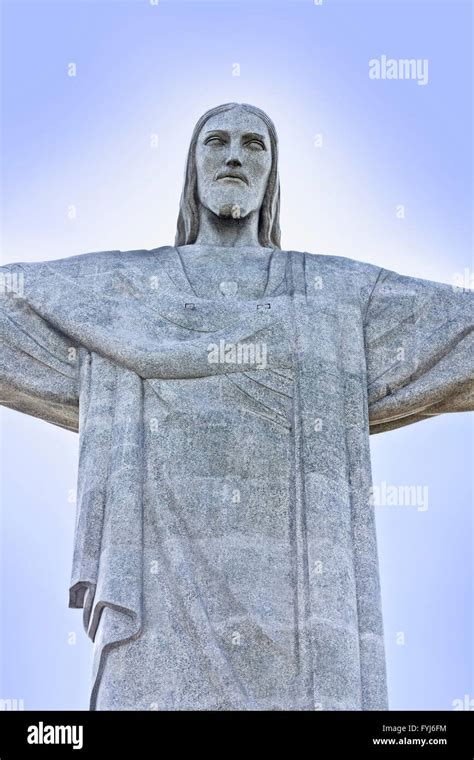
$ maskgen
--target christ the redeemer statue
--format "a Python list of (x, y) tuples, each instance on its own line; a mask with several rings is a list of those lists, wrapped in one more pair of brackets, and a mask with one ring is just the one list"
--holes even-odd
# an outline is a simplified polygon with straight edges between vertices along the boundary
[(386, 710), (387, 689), (368, 436), (441, 414), (473, 410), (473, 294), (440, 283), (409, 277), (358, 260), (280, 249), (277, 137), (270, 117), (254, 106), (231, 103), (212, 109), (199, 119), (191, 139), (174, 245), (148, 250), (94, 252), (40, 263), (17, 263), (1, 267), (1, 404), (79, 433), (78, 495), (70, 606), (83, 609), (84, 628), (95, 645), (90, 710)]

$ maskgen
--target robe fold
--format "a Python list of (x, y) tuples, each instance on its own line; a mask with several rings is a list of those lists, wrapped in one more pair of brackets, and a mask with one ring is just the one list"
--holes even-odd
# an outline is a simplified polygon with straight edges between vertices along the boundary
[[(179, 580), (181, 617), (198, 635), (203, 659), (216, 686), (194, 709), (387, 709), (387, 689), (369, 443), (369, 436), (441, 414), (474, 409), (473, 293), (345, 258), (277, 250), (271, 254), (265, 290), (259, 299), (200, 298), (189, 282), (175, 247), (166, 246), (151, 250), (95, 252), (41, 263), (17, 263), (0, 267), (0, 404), (79, 433), (79, 473), (70, 606), (83, 609), (84, 628), (95, 645), (90, 708), (95, 709), (109, 654), (138, 642), (143, 634), (148, 575), (144, 578), (149, 512), (144, 509), (153, 478), (161, 477), (160, 500), (179, 486), (187, 500), (186, 479), (170, 469), (181, 452), (173, 449), (153, 473), (145, 453), (153, 445), (160, 452), (160, 425), (170, 424), (181, 404), (189, 426), (193, 424), (192, 391), (225, 418), (225, 404), (236, 405), (232, 423), (250, 431), (241, 448), (275, 444), (288, 494), (281, 503), (286, 523), (265, 523), (260, 536), (252, 534), (258, 511), (218, 537), (215, 574), (226, 574), (222, 592), (212, 591), (212, 561), (198, 552), (187, 562), (182, 527), (174, 534), (172, 521), (163, 529), (163, 541), (181, 556), (171, 570)], [(244, 613), (253, 647), (229, 654), (209, 611), (218, 592)], [(261, 539), (261, 560), (255, 555), (255, 589), (249, 591), (241, 573), (229, 580), (226, 560), (238, 561), (238, 542)], [(223, 344), (266, 348), (266, 366), (258, 367), (250, 350), (238, 360), (210, 361), (209, 347)], [(221, 453), (227, 469), (222, 469), (210, 435), (207, 451), (216, 481), (224, 483), (230, 468), (225, 442)], [(282, 654), (282, 679), (291, 677), (291, 692), (279, 687), (270, 663), (276, 652)], [(188, 458), (194, 454), (177, 422), (162, 446), (182, 440)], [(196, 523), (185, 523), (191, 553), (203, 540)], [(291, 631), (273, 628), (271, 617), (281, 612), (291, 623)], [(283, 601), (278, 599), (278, 584), (264, 582), (271, 566), (281, 580)], [(279, 497), (262, 497), (263, 518), (272, 518), (271, 509)], [(130, 709), (130, 703), (118, 693), (114, 709)], [(244, 663), (245, 657), (259, 658), (267, 670)], [(193, 561), (195, 570), (202, 586), (192, 591)], [(159, 708), (185, 703), (157, 701)], [(197, 508), (207, 509), (205, 490)], [(160, 421), (151, 445), (149, 432)], [(270, 610), (265, 621), (259, 610)]]

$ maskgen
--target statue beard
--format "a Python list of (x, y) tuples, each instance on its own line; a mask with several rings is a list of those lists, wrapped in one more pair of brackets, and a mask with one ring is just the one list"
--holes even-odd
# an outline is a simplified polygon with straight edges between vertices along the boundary
[(225, 203), (219, 207), (218, 216), (224, 219), (239, 219), (244, 216), (245, 216), (245, 212), (241, 205), (237, 203)]
[(204, 199), (200, 201), (203, 207), (206, 208), (219, 219), (226, 221), (236, 221), (243, 220), (251, 214), (253, 207), (252, 198), (247, 198), (244, 193), (234, 192), (229, 192), (227, 188), (225, 193), (220, 190), (218, 193), (213, 193)]

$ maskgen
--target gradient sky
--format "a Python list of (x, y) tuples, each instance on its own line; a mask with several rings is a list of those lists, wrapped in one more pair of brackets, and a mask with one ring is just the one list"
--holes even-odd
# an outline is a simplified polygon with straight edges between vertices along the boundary
[[(351, 257), (425, 279), (447, 282), (466, 270), (472, 278), (472, 4), (467, 0), (354, 2), (299, 0), (200, 2), (133, 0), (7, 1), (2, 4), (2, 180), (3, 262), (48, 260), (93, 251), (148, 248), (173, 243), (187, 147), (195, 121), (208, 108), (227, 101), (249, 102), (267, 111), (276, 124), (280, 142), (282, 248)], [(474, 698), (473, 665), (472, 414), (443, 416), (372, 438), (374, 483), (427, 486), (430, 502), (425, 512), (412, 507), (376, 507), (391, 709), (452, 709), (453, 699)], [(0, 698), (23, 699), (25, 709), (88, 709), (92, 646), (82, 629), (82, 612), (67, 609), (74, 523), (77, 435), (9, 410), (1, 411), (2, 676)], [(424, 87), (413, 80), (370, 80), (369, 60), (382, 57), (428, 59), (428, 82)], [(76, 65), (76, 77), (67, 76), (70, 63)], [(405, 218), (398, 218), (396, 208), (402, 204)]]

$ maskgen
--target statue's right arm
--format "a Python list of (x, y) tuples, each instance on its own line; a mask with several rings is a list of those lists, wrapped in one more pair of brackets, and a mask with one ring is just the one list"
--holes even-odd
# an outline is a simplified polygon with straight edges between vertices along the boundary
[(39, 264), (16, 263), (0, 267), (0, 405), (31, 415), (73, 431), (78, 431), (78, 347), (58, 329), (40, 316), (28, 298), (28, 286), (39, 270)]

